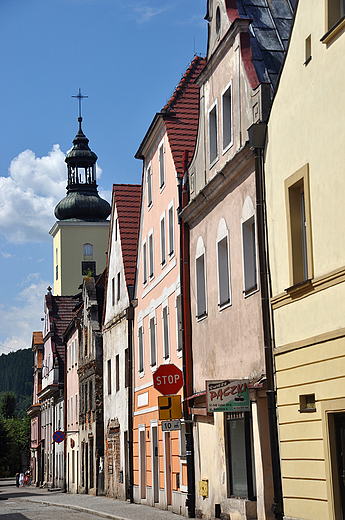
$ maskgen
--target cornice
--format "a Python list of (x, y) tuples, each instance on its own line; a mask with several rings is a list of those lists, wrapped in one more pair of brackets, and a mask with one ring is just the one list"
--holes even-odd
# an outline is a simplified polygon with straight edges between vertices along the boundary
[(229, 160), (199, 192), (180, 213), (181, 218), (191, 226), (196, 222), (204, 217), (208, 213), (210, 209), (216, 202), (219, 197), (224, 196), (225, 191), (246, 171), (247, 171), (252, 163), (254, 167), (254, 157), (253, 153), (250, 149), (247, 142), (243, 148), (238, 151), (234, 157)]

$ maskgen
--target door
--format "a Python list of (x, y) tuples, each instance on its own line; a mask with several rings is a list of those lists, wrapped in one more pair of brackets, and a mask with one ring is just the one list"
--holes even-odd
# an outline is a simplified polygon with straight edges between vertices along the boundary
[(336, 442), (336, 453), (338, 474), (338, 478), (339, 500), (340, 504), (341, 514), (340, 519), (345, 520), (345, 414), (341, 413), (334, 415), (335, 434)]
[(152, 470), (153, 488), (154, 502), (157, 503), (159, 502), (159, 459), (158, 436), (158, 426), (152, 426), (151, 431), (152, 453), (151, 451), (152, 463)]
[(172, 487), (171, 464), (171, 439), (170, 432), (164, 432), (164, 465), (165, 481), (166, 503), (167, 505), (171, 505)]
[(140, 498), (145, 500), (146, 496), (146, 448), (145, 429), (141, 429), (139, 432), (139, 471), (140, 493)]

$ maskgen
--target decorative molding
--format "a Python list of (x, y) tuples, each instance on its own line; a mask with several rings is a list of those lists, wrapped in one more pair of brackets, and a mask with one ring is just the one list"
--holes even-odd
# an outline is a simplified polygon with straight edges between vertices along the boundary
[(314, 336), (307, 338), (291, 343), (274, 348), (274, 355), (277, 356), (289, 352), (303, 348), (334, 340), (345, 336), (345, 328), (337, 329), (336, 330), (330, 331)]

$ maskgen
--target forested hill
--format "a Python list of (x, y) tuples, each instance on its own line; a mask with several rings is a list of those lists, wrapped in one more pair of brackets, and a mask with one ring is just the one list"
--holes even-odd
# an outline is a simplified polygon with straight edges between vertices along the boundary
[(16, 409), (18, 413), (23, 412), (32, 404), (33, 380), (33, 353), (31, 349), (26, 349), (0, 355), (0, 395), (4, 392), (12, 392), (15, 394), (17, 404)]

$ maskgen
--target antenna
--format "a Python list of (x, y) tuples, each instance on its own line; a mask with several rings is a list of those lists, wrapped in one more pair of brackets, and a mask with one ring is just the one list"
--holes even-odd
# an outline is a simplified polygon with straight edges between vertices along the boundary
[(79, 117), (81, 117), (81, 100), (85, 98), (88, 98), (88, 96), (82, 95), (81, 91), (80, 87), (77, 95), (73, 95), (70, 97), (77, 98), (78, 98), (79, 102)]

